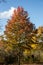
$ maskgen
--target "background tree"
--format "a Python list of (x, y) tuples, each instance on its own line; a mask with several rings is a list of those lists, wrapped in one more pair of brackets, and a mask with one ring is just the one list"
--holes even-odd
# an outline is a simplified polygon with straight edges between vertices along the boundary
[(43, 62), (43, 50), (42, 52), (43, 48), (43, 26), (40, 27), (33, 31), (33, 35), (31, 39), (33, 41), (31, 42), (35, 42), (31, 44), (31, 45), (33, 49), (31, 49), (35, 51), (32, 51), (34, 56), (35, 56), (35, 59), (38, 59), (34, 61), (37, 62)]

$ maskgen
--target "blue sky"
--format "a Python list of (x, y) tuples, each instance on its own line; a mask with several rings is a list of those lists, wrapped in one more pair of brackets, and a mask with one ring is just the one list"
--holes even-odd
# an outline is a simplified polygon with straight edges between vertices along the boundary
[(2, 3), (4, 2), (0, 3), (0, 26), (2, 26), (2, 29), (0, 29), (0, 33), (4, 33), (3, 32), (5, 28), (6, 23), (9, 18), (12, 14), (11, 11), (12, 13), (12, 9), (13, 10), (19, 6), (21, 6), (29, 13), (30, 21), (35, 24), (36, 27), (43, 26), (43, 0), (5, 0), (8, 2), (4, 3)]

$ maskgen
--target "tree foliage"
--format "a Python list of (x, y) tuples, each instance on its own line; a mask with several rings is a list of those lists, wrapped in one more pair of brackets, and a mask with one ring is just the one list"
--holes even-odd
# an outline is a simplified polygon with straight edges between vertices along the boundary
[[(5, 41), (4, 41), (8, 46), (7, 45), (5, 52), (6, 50), (9, 54), (13, 53), (13, 55), (17, 55), (15, 54), (19, 55), (19, 58), (22, 54), (23, 55), (24, 48), (25, 49), (31, 50), (32, 48), (30, 44), (31, 42), (32, 33), (34, 29), (34, 24), (30, 22), (29, 17), (27, 11), (25, 11), (22, 7), (18, 7), (15, 11), (14, 9), (14, 12), (10, 20), (8, 20), (8, 22), (5, 28), (4, 35), (5, 33), (5, 38), (4, 36)], [(11, 51), (11, 52), (10, 53), (10, 51)]]
[[(8, 59), (14, 59), (15, 58), (15, 56), (19, 58), (19, 62), (21, 58), (23, 58), (23, 56), (27, 58), (28, 55), (29, 60), (31, 58), (32, 59), (33, 58), (34, 59), (34, 56), (32, 56), (36, 54), (37, 56), (36, 51), (39, 52), (40, 49), (42, 51), (43, 50), (43, 26), (38, 28), (38, 29), (35, 29), (35, 27), (34, 24), (32, 22), (30, 22), (30, 19), (28, 14), (27, 11), (24, 10), (22, 7), (18, 7), (16, 10), (15, 9), (12, 16), (11, 19), (8, 20), (7, 25), (5, 27), (4, 35), (0, 36), (0, 58), (2, 58), (2, 60), (4, 60), (5, 61), (6, 58), (7, 58), (6, 63), (9, 62)], [(34, 54), (34, 51), (35, 51), (35, 54)], [(29, 57), (29, 54), (31, 57)], [(2, 54), (4, 55), (2, 56)], [(30, 51), (32, 51), (30, 52)], [(32, 54), (33, 54), (33, 55)], [(3, 57), (3, 58), (2, 57)], [(17, 60), (17, 59), (16, 60)]]
[(15, 10), (14, 11), (13, 15), (9, 21), (8, 19), (8, 23), (5, 28), (6, 28), (5, 33), (7, 41), (8, 41), (13, 44), (18, 44), (21, 43), (19, 44), (24, 43), (28, 43), (29, 42), (32, 35), (31, 34), (34, 29), (34, 27), (33, 23), (30, 22), (27, 11), (23, 11), (25, 10), (21, 7), (19, 7)]

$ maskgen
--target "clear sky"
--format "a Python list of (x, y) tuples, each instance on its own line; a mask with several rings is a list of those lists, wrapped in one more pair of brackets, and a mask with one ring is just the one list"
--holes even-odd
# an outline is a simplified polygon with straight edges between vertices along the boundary
[(35, 24), (36, 27), (43, 26), (43, 0), (5, 0), (8, 2), (4, 3), (2, 3), (4, 2), (0, 3), (0, 26), (2, 26), (2, 29), (0, 29), (0, 33), (3, 33), (3, 30), (6, 28), (4, 28), (8, 19), (9, 19), (10, 15), (12, 15), (12, 10), (13, 10), (19, 6), (21, 6), (29, 13), (30, 21)]

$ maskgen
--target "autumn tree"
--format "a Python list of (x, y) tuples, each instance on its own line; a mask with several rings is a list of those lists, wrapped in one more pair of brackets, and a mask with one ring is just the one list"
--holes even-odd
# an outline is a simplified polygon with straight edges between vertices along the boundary
[(36, 56), (37, 62), (43, 62), (42, 58), (43, 58), (42, 54), (43, 56), (43, 26), (42, 26), (38, 28), (33, 31), (33, 35), (31, 39), (33, 41), (31, 42), (35, 42), (31, 44), (32, 47), (34, 51), (32, 51), (34, 56)]
[[(32, 49), (30, 45), (31, 37), (32, 36), (32, 32), (34, 30), (34, 24), (30, 22), (29, 17), (27, 11), (24, 10), (22, 7), (18, 7), (16, 10), (15, 9), (13, 14), (10, 20), (9, 19), (7, 24), (5, 28), (5, 32), (4, 33), (5, 33), (5, 40), (7, 42), (7, 44), (11, 44), (13, 46), (13, 51), (15, 49), (17, 52), (16, 52), (18, 54), (19, 59), (20, 59), (20, 57), (22, 53), (22, 50), (24, 50), (24, 49)], [(19, 60), (19, 65), (20, 65), (20, 60)], [(13, 54), (15, 53), (14, 51)], [(16, 49), (15, 48), (16, 48)]]
[(43, 43), (43, 27), (42, 26), (33, 31), (33, 35), (32, 38), (31, 38), (34, 43), (38, 44), (39, 43)]

